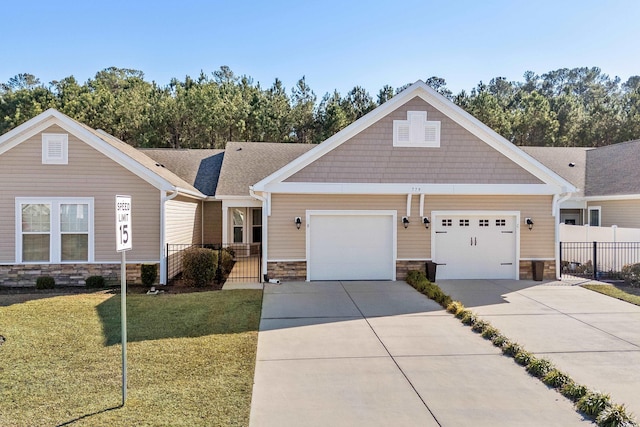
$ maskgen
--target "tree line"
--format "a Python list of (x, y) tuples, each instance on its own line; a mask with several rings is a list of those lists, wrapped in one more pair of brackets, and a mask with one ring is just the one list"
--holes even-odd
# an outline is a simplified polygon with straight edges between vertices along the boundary
[[(19, 74), (0, 86), (0, 135), (51, 107), (93, 128), (101, 129), (137, 147), (190, 148), (223, 148), (227, 141), (257, 141), (319, 143), (399, 93), (409, 85), (397, 88), (385, 84), (374, 97), (358, 85), (344, 95), (335, 90), (319, 99), (302, 76), (289, 92), (278, 78), (270, 87), (263, 87), (248, 76), (238, 76), (226, 65), (210, 74), (201, 73), (197, 78), (172, 79), (167, 86), (145, 80), (143, 71), (111, 67), (99, 72), (82, 85), (72, 76), (45, 84), (32, 74)], [(640, 138), (640, 76), (632, 76), (624, 83), (617, 77), (611, 78), (595, 66), (570, 69), (564, 68), (540, 75), (526, 71), (522, 81), (509, 81), (502, 77), (492, 78), (488, 84), (481, 82), (469, 91), (452, 94), (441, 77), (431, 77), (425, 80), (427, 84), (516, 145), (555, 146), (600, 146)]]

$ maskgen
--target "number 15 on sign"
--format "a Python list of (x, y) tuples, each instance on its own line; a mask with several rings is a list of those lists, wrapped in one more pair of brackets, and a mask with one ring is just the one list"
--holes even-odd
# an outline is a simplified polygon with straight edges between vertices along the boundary
[(117, 251), (119, 252), (133, 249), (132, 248), (132, 233), (131, 224), (132, 220), (131, 209), (131, 196), (126, 196), (116, 195), (116, 229)]

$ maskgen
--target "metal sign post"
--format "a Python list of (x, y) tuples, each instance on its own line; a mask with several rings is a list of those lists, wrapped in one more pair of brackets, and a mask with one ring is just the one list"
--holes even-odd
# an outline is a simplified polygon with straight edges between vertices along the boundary
[(122, 406), (126, 404), (127, 390), (127, 353), (126, 345), (127, 341), (126, 304), (126, 251), (132, 250), (132, 237), (131, 224), (132, 220), (131, 211), (131, 196), (124, 196), (116, 195), (116, 248), (117, 252), (121, 252), (121, 326), (122, 348)]

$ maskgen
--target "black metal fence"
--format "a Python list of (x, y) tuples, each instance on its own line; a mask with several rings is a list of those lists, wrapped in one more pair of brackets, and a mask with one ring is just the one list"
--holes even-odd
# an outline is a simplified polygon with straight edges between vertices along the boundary
[(208, 248), (217, 251), (217, 256), (216, 275), (219, 281), (234, 282), (261, 282), (262, 273), (261, 270), (261, 243), (249, 244), (244, 244), (232, 243), (230, 244), (167, 244), (166, 270), (167, 278), (169, 283), (181, 277), (183, 266), (182, 262), (184, 251), (191, 248), (196, 247)]
[(640, 263), (640, 242), (597, 242), (560, 242), (561, 275), (563, 279), (578, 278), (586, 278), (600, 280), (620, 280), (622, 269), (625, 265)]

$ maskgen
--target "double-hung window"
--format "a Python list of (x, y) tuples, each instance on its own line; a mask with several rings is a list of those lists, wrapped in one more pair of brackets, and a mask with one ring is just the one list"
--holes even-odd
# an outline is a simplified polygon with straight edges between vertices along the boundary
[(16, 258), (18, 262), (29, 263), (47, 263), (88, 262), (93, 261), (93, 198), (16, 198)]

